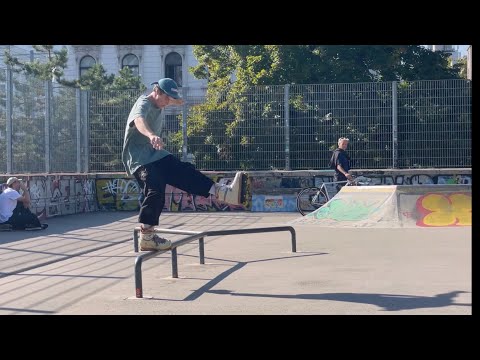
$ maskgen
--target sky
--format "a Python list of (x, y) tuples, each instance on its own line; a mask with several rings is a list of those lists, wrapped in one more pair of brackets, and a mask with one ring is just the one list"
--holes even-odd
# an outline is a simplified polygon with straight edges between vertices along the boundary
[(470, 45), (457, 45), (459, 46), (459, 50), (461, 54), (461, 56), (463, 56), (467, 54), (467, 50), (469, 46)]

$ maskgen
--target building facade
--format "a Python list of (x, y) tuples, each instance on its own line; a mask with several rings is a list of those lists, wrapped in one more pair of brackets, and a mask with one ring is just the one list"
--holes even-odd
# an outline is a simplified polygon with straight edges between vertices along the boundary
[(67, 45), (68, 55), (68, 66), (65, 72), (65, 77), (70, 80), (78, 78), (93, 65), (98, 63), (102, 64), (105, 69), (108, 73), (117, 74), (123, 67), (130, 67), (132, 71), (141, 77), (145, 85), (149, 88), (151, 83), (165, 77), (173, 78), (177, 82), (179, 86), (184, 87), (201, 90), (206, 88), (206, 81), (197, 79), (188, 71), (189, 67), (196, 65), (197, 62), (193, 54), (193, 45)]
[(449, 53), (453, 64), (455, 64), (461, 57), (461, 53), (457, 44), (456, 48), (454, 45), (426, 45), (426, 48), (430, 50), (435, 52), (438, 51)]
[[(193, 51), (193, 45), (57, 45), (56, 50), (66, 48), (68, 52), (68, 63), (64, 73), (67, 80), (77, 79), (95, 64), (102, 64), (108, 74), (117, 74), (123, 67), (130, 67), (134, 73), (140, 76), (146, 86), (150, 88), (150, 84), (164, 77), (169, 77), (174, 79), (181, 88), (188, 88), (189, 94), (193, 93), (197, 96), (202, 96), (206, 90), (207, 81), (197, 79), (189, 72), (189, 68), (197, 64)], [(23, 60), (33, 60), (41, 55), (33, 51), (31, 45), (4, 45), (2, 51), (7, 49)]]

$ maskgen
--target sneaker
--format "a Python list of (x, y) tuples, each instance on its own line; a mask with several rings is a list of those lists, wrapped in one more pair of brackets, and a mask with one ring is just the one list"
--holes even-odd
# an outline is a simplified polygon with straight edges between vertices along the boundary
[(0, 224), (0, 231), (12, 231), (12, 226), (11, 224), (3, 223), (5, 224)]
[(215, 184), (216, 188), (216, 194), (217, 199), (223, 202), (233, 205), (241, 205), (241, 191), (243, 176), (243, 172), (237, 172), (234, 179), (232, 183), (228, 185), (222, 184)]
[(140, 251), (151, 251), (166, 250), (171, 247), (171, 241), (160, 237), (152, 231), (146, 231), (142, 229), (140, 239)]
[(39, 226), (31, 224), (27, 224), (25, 227), (25, 230), (28, 231), (42, 230), (48, 228), (48, 224), (42, 224)]

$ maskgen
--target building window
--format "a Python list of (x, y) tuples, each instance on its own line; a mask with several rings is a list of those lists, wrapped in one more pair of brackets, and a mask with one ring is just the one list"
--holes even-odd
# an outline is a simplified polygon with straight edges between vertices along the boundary
[(87, 55), (82, 58), (80, 62), (80, 68), (79, 66), (80, 72), (80, 77), (81, 77), (92, 67), (96, 64), (96, 63), (95, 59), (91, 56)]
[(135, 76), (139, 76), (139, 60), (137, 56), (133, 54), (128, 54), (123, 57), (122, 64), (122, 69), (126, 67), (130, 68), (130, 69), (133, 73)]
[(182, 86), (182, 58), (177, 52), (172, 52), (167, 55), (165, 59), (165, 76), (172, 79), (176, 82), (178, 86)]

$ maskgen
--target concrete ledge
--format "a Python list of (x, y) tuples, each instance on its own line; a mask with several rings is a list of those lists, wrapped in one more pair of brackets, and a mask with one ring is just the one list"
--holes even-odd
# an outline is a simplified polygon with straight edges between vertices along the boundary
[[(133, 177), (128, 177), (125, 173), (117, 172), (115, 173), (93, 173), (89, 174), (69, 173), (41, 174), (13, 174), (26, 180), (32, 200), (32, 210), (43, 219), (55, 216), (96, 211), (138, 211), (142, 198), (138, 185)], [(208, 198), (192, 195), (168, 185), (166, 189), (166, 204), (163, 211), (184, 212), (222, 212), (229, 211), (296, 212), (295, 197), (300, 189), (311, 186), (317, 186), (333, 180), (334, 171), (329, 169), (322, 170), (268, 171), (247, 171), (246, 192), (246, 202), (239, 206), (232, 206), (218, 201), (212, 197)], [(355, 169), (350, 172), (355, 175), (362, 175), (371, 178), (373, 185), (393, 185), (472, 184), (472, 168), (450, 168), (448, 169)], [(204, 174), (216, 181), (222, 178), (233, 178), (236, 171), (205, 171)], [(0, 175), (0, 184), (5, 183), (10, 175)]]

